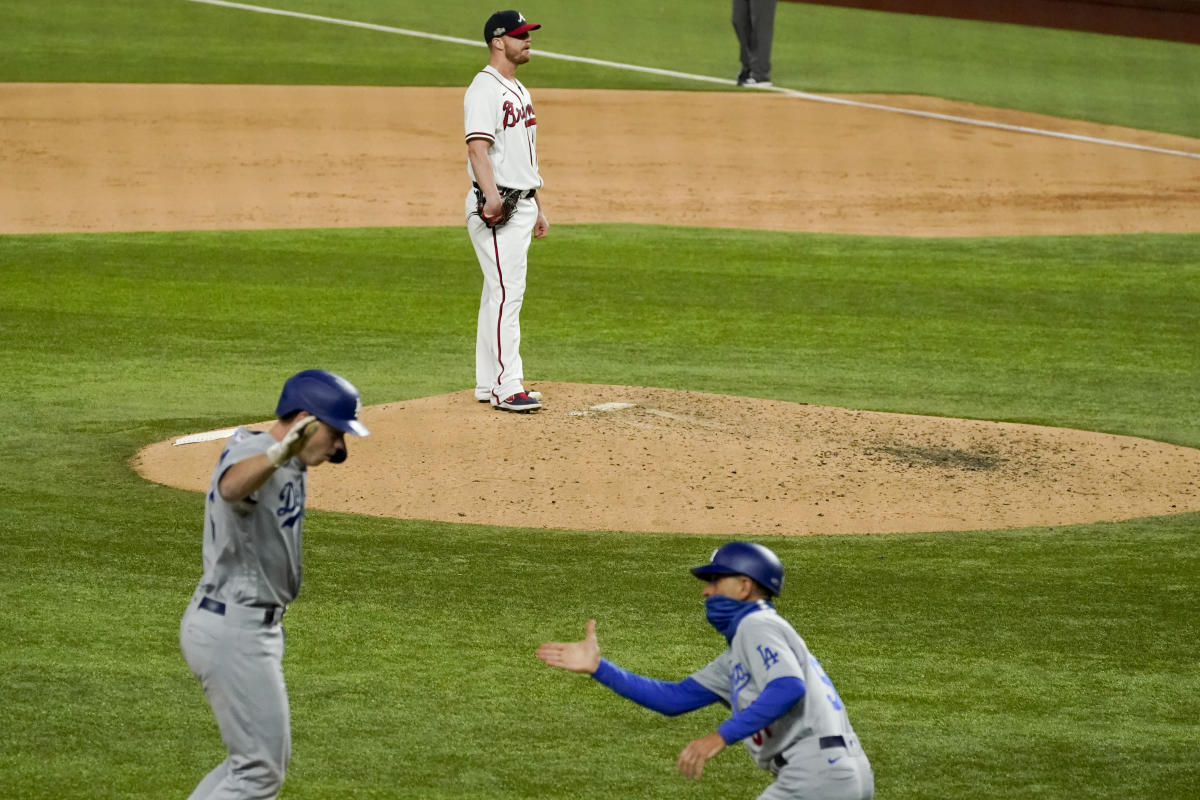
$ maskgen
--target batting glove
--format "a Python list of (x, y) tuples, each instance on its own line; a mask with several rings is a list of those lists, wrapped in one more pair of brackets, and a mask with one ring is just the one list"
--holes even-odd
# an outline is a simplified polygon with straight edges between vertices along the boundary
[(282, 440), (273, 444), (267, 449), (266, 454), (271, 464), (277, 468), (299, 454), (303, 448), (315, 433), (317, 429), (314, 425), (318, 420), (312, 416), (306, 416), (294, 423)]

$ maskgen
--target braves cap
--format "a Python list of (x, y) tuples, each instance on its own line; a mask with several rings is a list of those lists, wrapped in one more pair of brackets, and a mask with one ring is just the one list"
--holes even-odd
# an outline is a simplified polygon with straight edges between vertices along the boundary
[(515, 10), (504, 10), (495, 13), (489, 17), (484, 29), (484, 41), (489, 42), (494, 38), (501, 36), (516, 36), (540, 28), (540, 24), (528, 23), (522, 14)]

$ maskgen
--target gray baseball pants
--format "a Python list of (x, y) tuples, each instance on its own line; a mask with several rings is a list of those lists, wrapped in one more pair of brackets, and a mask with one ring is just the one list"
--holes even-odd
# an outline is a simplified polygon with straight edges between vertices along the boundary
[(197, 606), (203, 595), (195, 595), (180, 623), (180, 647), (192, 673), (199, 679), (218, 726), (229, 756), (201, 781), (188, 800), (268, 800), (278, 795), (291, 754), (290, 715), (282, 666), (284, 631), (277, 619), (271, 624), (264, 621), (264, 608), (224, 604), (224, 615)]
[(773, 31), (777, 0), (732, 0), (732, 21), (740, 46), (740, 58), (743, 70), (757, 81), (769, 81), (771, 77), (771, 57), (773, 38)]
[(756, 800), (872, 800), (874, 793), (874, 775), (867, 758), (855, 738), (849, 739), (846, 747), (819, 749), (816, 738), (811, 737), (797, 743), (782, 753), (787, 763), (782, 766), (771, 766), (776, 779)]

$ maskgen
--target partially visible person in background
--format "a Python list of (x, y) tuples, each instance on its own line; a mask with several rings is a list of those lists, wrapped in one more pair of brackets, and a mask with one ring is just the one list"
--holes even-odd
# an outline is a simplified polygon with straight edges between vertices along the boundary
[(732, 23), (739, 41), (741, 68), (737, 80), (739, 86), (756, 87), (771, 87), (771, 56), (774, 20), (777, 0), (732, 0)]

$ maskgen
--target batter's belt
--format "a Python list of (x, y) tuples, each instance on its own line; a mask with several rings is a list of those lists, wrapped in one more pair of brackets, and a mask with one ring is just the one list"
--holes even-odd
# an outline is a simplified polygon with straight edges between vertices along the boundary
[(198, 608), (241, 624), (250, 624), (268, 626), (276, 624), (280, 621), (286, 608), (278, 605), (246, 606), (225, 603), (204, 595), (197, 604)]

